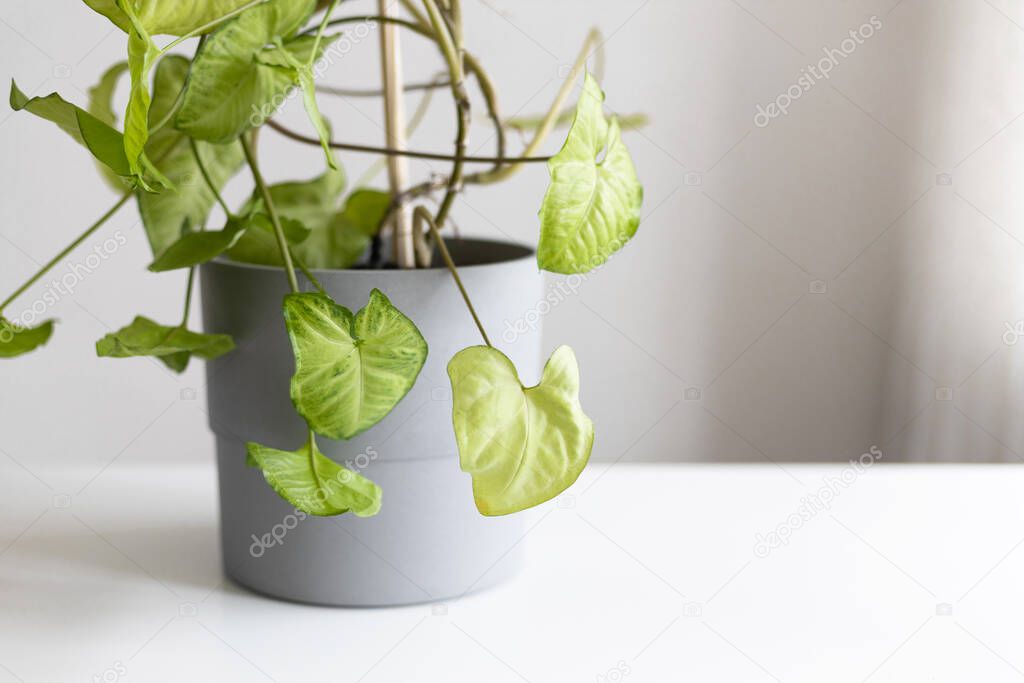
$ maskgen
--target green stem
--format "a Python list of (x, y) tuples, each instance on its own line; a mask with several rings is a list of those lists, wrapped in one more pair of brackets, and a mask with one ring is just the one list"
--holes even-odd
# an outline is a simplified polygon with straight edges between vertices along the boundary
[(416, 222), (416, 230), (420, 230), (420, 222), (425, 221), (429, 227), (439, 251), (449, 270), (486, 345), (493, 348), (486, 332), (478, 316), (458, 273), (457, 268), (438, 230), (437, 225), (427, 209), (419, 205), (414, 211), (414, 218)]
[(196, 141), (192, 137), (187, 137), (198, 168), (203, 179), (228, 218), (232, 218), (233, 214), (213, 182), (201, 157)]
[(282, 259), (287, 273), (289, 284), (293, 293), (300, 292), (289, 247), (269, 189), (265, 182), (261, 173), (251, 144), (244, 134), (240, 139), (244, 152), (255, 182), (263, 200), (274, 229)]
[(129, 190), (119, 199), (117, 203), (62, 251), (46, 264), (34, 275), (5, 300), (0, 305), (0, 313), (16, 299), (34, 284), (100, 228), (133, 196), (135, 190)]
[(443, 226), (446, 221), (463, 180), (466, 151), (466, 140), (470, 123), (470, 102), (464, 84), (465, 73), (462, 46), (458, 39), (460, 33), (458, 29), (450, 30), (434, 0), (422, 0), (434, 29), (435, 41), (441, 50), (448, 65), (451, 77), (451, 87), (457, 115), (457, 128), (455, 145), (456, 153), (446, 192), (435, 218), (437, 224)]
[[(444, 161), (455, 161), (458, 157), (452, 155), (358, 144), (329, 141), (328, 147), (335, 149), (388, 156), (402, 156), (420, 159)], [(526, 157), (508, 157), (504, 158), (496, 157), (472, 156), (465, 155), (460, 158), (466, 163), (504, 164), (509, 163), (546, 163), (551, 158), (546, 156)], [(321, 146), (321, 141), (317, 138), (301, 134), (286, 127), (272, 118), (265, 122), (270, 128), (290, 139), (310, 145)]]
[[(580, 72), (584, 67), (590, 54), (592, 44), (599, 41), (601, 35), (595, 30), (591, 30), (588, 34), (583, 46), (567, 78), (560, 89), (551, 107), (542, 120), (533, 138), (524, 151), (523, 156), (533, 156), (543, 144), (555, 125), (563, 107), (579, 77)], [(517, 163), (488, 172), (479, 174), (474, 180), (481, 183), (489, 183), (504, 180), (511, 176), (521, 168), (522, 164)]]
[(339, 0), (332, 0), (325, 12), (317, 31), (315, 38), (314, 43), (307, 66), (311, 67), (316, 60), (320, 45), (331, 15), (339, 4)]
[(189, 271), (186, 288), (186, 293), (183, 316), (181, 324), (181, 328), (186, 328), (187, 326), (191, 306), (195, 274), (197, 269), (193, 266)]
[(316, 288), (320, 293), (327, 296), (327, 292), (319, 281), (311, 271), (305, 264), (303, 260), (292, 250), (291, 255), (294, 261), (304, 275)]

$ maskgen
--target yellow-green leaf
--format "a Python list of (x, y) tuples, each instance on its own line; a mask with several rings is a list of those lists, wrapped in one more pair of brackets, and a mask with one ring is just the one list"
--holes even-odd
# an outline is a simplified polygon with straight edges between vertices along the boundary
[(284, 499), (297, 509), (316, 516), (336, 516), (350, 511), (360, 517), (368, 517), (377, 514), (381, 508), (382, 491), (375, 483), (355, 472), (340, 466), (321, 453), (314, 440), (312, 440), (296, 451), (283, 451), (252, 443), (247, 444), (248, 460), (261, 469), (268, 484)]
[(26, 328), (15, 325), (4, 318), (0, 318), (0, 359), (13, 358), (31, 352), (47, 343), (52, 334), (54, 322), (50, 319), (33, 328)]
[(296, 408), (315, 432), (334, 439), (348, 439), (370, 428), (386, 416), (412, 388), (427, 357), (427, 344), (413, 322), (395, 308), (383, 293), (373, 289), (368, 305), (355, 315), (323, 294), (311, 293), (292, 294), (285, 298), (284, 314), (296, 361), (296, 371), (291, 382), (291, 397)]
[(587, 272), (603, 263), (635, 234), (639, 224), (643, 193), (633, 162), (622, 140), (617, 118), (606, 119), (602, 109), (604, 94), (592, 76), (588, 72), (569, 134), (562, 150), (549, 161), (551, 182), (540, 211), (541, 226), (537, 257), (540, 268), (557, 273), (570, 274)]
[(476, 346), (465, 349), (454, 356), (447, 366), (453, 392), (453, 419), (462, 470), (471, 474), (476, 505), (482, 514), (492, 516), (514, 513), (542, 503), (556, 496), (573, 484), (588, 461), (594, 440), (593, 422), (584, 414), (579, 401), (579, 370), (573, 351), (565, 345), (557, 349), (546, 364), (540, 383), (535, 387), (524, 388), (512, 361), (492, 347)]
[[(274, 0), (248, 10), (226, 23), (206, 40), (195, 57), (189, 81), (176, 122), (178, 128), (195, 138), (220, 143), (232, 141), (249, 128), (260, 125), (275, 112), (286, 94), (299, 82), (294, 68), (266, 63), (259, 55), (277, 40), (288, 38), (305, 20), (313, 10), (315, 0)], [(308, 39), (297, 38), (300, 45), (309, 44)]]
[(137, 316), (131, 324), (114, 333), (108, 334), (95, 344), (98, 357), (123, 358), (145, 356), (156, 357), (177, 373), (184, 370), (191, 356), (212, 359), (231, 351), (234, 347), (232, 337), (224, 334), (206, 334), (189, 331), (182, 326), (164, 326), (142, 316)]

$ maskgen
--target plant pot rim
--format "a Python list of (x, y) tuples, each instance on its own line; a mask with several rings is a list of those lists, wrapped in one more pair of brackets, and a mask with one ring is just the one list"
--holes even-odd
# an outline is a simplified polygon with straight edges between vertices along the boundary
[[(470, 271), (535, 259), (536, 250), (525, 244), (517, 242), (484, 238), (468, 237), (466, 238), (446, 238), (445, 240), (460, 271)], [(405, 277), (447, 269), (443, 262), (427, 268), (406, 269), (396, 268), (382, 269), (360, 268), (337, 269), (311, 268), (310, 271), (316, 274), (331, 274), (346, 273), (356, 277), (363, 275), (379, 275), (383, 273), (392, 274), (396, 277)], [(248, 263), (231, 259), (224, 256), (219, 256), (208, 263), (250, 270), (280, 273), (284, 270), (281, 266)], [(467, 261), (460, 258), (460, 251), (467, 247), (474, 251), (475, 257)], [(488, 252), (497, 253), (492, 256), (480, 256)]]

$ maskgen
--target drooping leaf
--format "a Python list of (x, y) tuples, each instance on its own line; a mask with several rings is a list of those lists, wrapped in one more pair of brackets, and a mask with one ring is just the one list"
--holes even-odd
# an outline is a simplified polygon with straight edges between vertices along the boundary
[(348, 439), (368, 429), (385, 417), (412, 388), (427, 356), (427, 344), (412, 321), (394, 307), (383, 293), (373, 289), (368, 305), (355, 315), (323, 294), (311, 293), (292, 294), (286, 297), (284, 307), (285, 321), (296, 359), (296, 371), (291, 383), (291, 396), (296, 408), (314, 431), (333, 439)]
[(145, 356), (156, 357), (177, 373), (183, 371), (192, 355), (210, 360), (231, 351), (234, 347), (232, 337), (224, 334), (205, 334), (190, 331), (181, 326), (164, 326), (142, 316), (137, 316), (131, 324), (114, 333), (108, 334), (95, 344), (98, 357), (123, 358)]
[[(112, 128), (116, 129), (118, 124), (118, 116), (114, 109), (113, 101), (116, 88), (121, 78), (129, 70), (126, 60), (112, 65), (101, 77), (97, 84), (88, 90), (89, 99), (87, 109), (89, 113)], [(103, 178), (112, 189), (121, 193), (127, 189), (128, 183), (124, 177), (113, 172), (104, 164), (97, 164)], [(123, 141), (119, 144), (123, 148)]]
[(118, 117), (113, 107), (113, 99), (116, 88), (121, 78), (129, 70), (127, 61), (120, 61), (109, 68), (102, 75), (97, 84), (88, 90), (89, 100), (87, 110), (95, 117), (109, 126), (116, 127)]
[[(247, 4), (250, 0), (128, 0), (128, 6), (138, 16), (141, 23), (151, 35), (170, 35), (179, 36), (187, 34)], [(84, 0), (87, 5), (97, 12), (105, 16), (121, 29), (127, 32), (131, 29), (131, 21), (128, 16), (115, 0)]]
[(244, 219), (231, 218), (222, 230), (193, 232), (184, 235), (177, 241), (167, 247), (149, 267), (150, 271), (161, 272), (195, 266), (211, 260), (230, 248), (241, 236), (248, 225)]
[[(331, 140), (330, 131), (320, 111), (316, 97), (315, 82), (312, 68), (313, 56), (309, 55), (304, 59), (295, 54), (294, 43), (290, 47), (281, 44), (270, 50), (266, 50), (257, 57), (261, 62), (276, 66), (289, 67), (294, 70), (303, 93), (304, 106), (308, 117), (319, 137), (328, 164), (331, 169), (338, 169), (330, 144)], [(340, 35), (326, 36), (319, 42), (313, 37), (313, 45), (307, 49), (311, 52), (319, 44), (321, 49), (335, 41)]]
[(313, 439), (296, 451), (283, 451), (266, 447), (256, 443), (247, 443), (247, 459), (263, 471), (265, 479), (278, 494), (296, 508), (310, 514), (320, 516), (336, 516), (350, 511), (361, 517), (373, 516), (379, 512), (382, 499), (382, 491), (378, 485), (358, 473), (340, 466), (320, 452)]
[[(138, 199), (140, 212), (154, 256), (158, 256), (181, 236), (182, 225), (199, 226), (204, 223), (216, 201), (214, 194), (203, 178), (193, 151), (184, 135), (168, 125), (153, 134), (147, 144), (147, 157), (158, 161), (159, 169), (174, 187), (161, 193), (139, 193)], [(165, 118), (174, 106), (188, 76), (189, 61), (182, 56), (170, 55), (159, 61), (154, 74), (153, 97), (150, 113), (151, 126)], [(240, 144), (218, 145), (197, 141), (196, 146), (211, 180), (219, 192), (244, 163), (244, 155)]]
[[(278, 247), (270, 218), (262, 213), (249, 216), (232, 216), (222, 230), (194, 232), (187, 233), (171, 245), (148, 267), (150, 271), (159, 272), (196, 266), (211, 260), (234, 247), (241, 237), (252, 228), (273, 239), (275, 249)], [(281, 218), (282, 226), (287, 241), (291, 244), (301, 243), (309, 234), (308, 230), (297, 221)]]
[(476, 346), (465, 349), (454, 356), (447, 367), (453, 390), (453, 419), (462, 470), (472, 475), (474, 496), (479, 512), (489, 516), (505, 515), (538, 505), (556, 496), (573, 484), (589, 460), (594, 438), (593, 422), (584, 414), (579, 401), (579, 372), (574, 353), (567, 345), (557, 349), (546, 364), (540, 383), (535, 387), (523, 388), (514, 364), (502, 353), (490, 347)]
[[(290, 47), (287, 40), (312, 12), (315, 0), (272, 0), (266, 4), (247, 10), (225, 24), (208, 38), (195, 57), (188, 85), (176, 122), (178, 128), (195, 138), (220, 143), (232, 141), (249, 128), (260, 125), (274, 113), (288, 91), (298, 83), (298, 76), (293, 68), (269, 64), (259, 58), (261, 53), (277, 39), (285, 39), (284, 48)], [(308, 45), (306, 38), (296, 45)]]
[(30, 352), (46, 344), (52, 335), (54, 320), (48, 320), (33, 328), (26, 328), (15, 325), (0, 317), (0, 358), (13, 358)]
[(66, 101), (55, 92), (43, 97), (28, 98), (12, 80), (10, 95), (10, 106), (16, 111), (25, 110), (58, 126), (92, 153), (96, 159), (116, 173), (123, 174), (127, 171), (129, 164), (118, 132), (88, 112)]
[(150, 80), (151, 73), (160, 54), (159, 50), (139, 18), (130, 10), (130, 0), (122, 0), (120, 5), (131, 22), (128, 32), (128, 65), (131, 83), (124, 123), (124, 147), (132, 174), (146, 187), (142, 175), (143, 167), (141, 157), (149, 137), (149, 111), (151, 103)]
[(563, 149), (549, 161), (551, 182), (540, 211), (541, 226), (537, 257), (540, 268), (562, 274), (584, 273), (603, 263), (635, 234), (639, 224), (643, 193), (633, 162), (621, 138), (617, 118), (606, 119), (602, 110), (604, 94), (591, 75), (587, 74), (573, 123)]

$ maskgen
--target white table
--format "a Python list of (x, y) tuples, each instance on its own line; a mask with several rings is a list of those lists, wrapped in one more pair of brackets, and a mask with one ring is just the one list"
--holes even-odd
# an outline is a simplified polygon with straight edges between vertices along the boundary
[(212, 467), (113, 465), (71, 499), (8, 463), (0, 469), (5, 485), (0, 537), (0, 682), (126, 681), (367, 681), (565, 682), (570, 681), (810, 681), (1018, 681), (1024, 678), (1024, 468), (1009, 466), (876, 466), (848, 477), (831, 506), (801, 520), (784, 546), (755, 550), (755, 537), (785, 522), (806, 495), (820, 495), (824, 477), (842, 477), (843, 466), (592, 466), (568, 496), (535, 512), (528, 535), (529, 567), (514, 583), (449, 604), (375, 610), (318, 608), (272, 601), (224, 583), (219, 570), (214, 472)]

